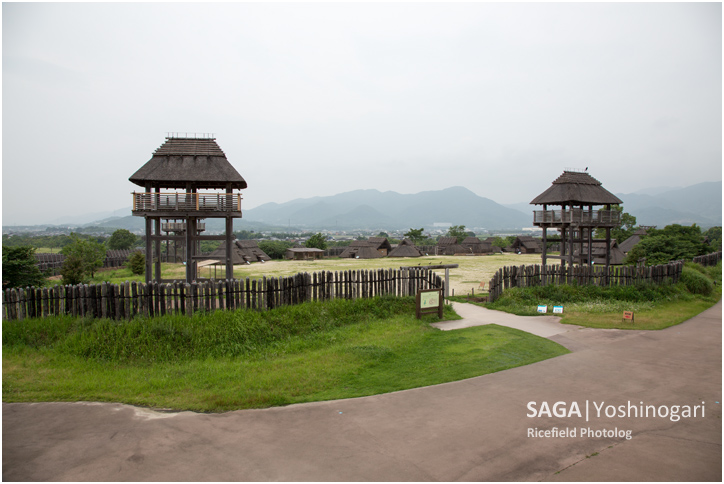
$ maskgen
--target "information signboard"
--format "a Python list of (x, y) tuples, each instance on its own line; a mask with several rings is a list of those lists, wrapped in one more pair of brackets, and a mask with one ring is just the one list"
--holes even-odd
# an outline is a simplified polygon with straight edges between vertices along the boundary
[(443, 315), (443, 307), (444, 299), (442, 296), (442, 289), (431, 289), (418, 291), (416, 298), (416, 316), (419, 320), (423, 314), (427, 314), (438, 313), (438, 317), (442, 319)]

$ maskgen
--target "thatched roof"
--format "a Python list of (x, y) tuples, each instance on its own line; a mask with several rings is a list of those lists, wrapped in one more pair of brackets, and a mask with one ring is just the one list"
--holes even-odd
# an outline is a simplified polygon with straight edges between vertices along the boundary
[[(232, 246), (232, 263), (235, 265), (247, 262), (266, 261), (271, 259), (264, 251), (259, 248), (256, 241), (252, 240), (235, 240)], [(226, 257), (226, 242), (221, 242), (218, 248), (210, 254), (208, 258), (224, 261)]]
[(476, 254), (484, 253), (488, 253), (492, 252), (492, 244), (486, 241), (482, 241), (476, 237), (469, 236), (460, 243), (463, 247), (471, 249), (473, 253), (478, 253)]
[(371, 245), (373, 247), (377, 249), (387, 249), (388, 251), (392, 249), (391, 244), (386, 237), (371, 237), (367, 240)]
[(535, 238), (531, 236), (525, 236), (521, 235), (516, 237), (511, 246), (513, 249), (522, 248), (529, 252), (542, 252), (542, 240)]
[(403, 239), (398, 246), (394, 248), (389, 252), (388, 257), (419, 257), (423, 255), (422, 251), (415, 246), (409, 239)]
[(383, 254), (378, 251), (375, 244), (368, 241), (354, 241), (338, 256), (341, 258), (356, 258), (367, 259), (384, 257)]
[(155, 151), (151, 159), (129, 178), (132, 183), (144, 187), (147, 183), (162, 188), (185, 189), (188, 182), (198, 189), (225, 189), (230, 182), (232, 189), (243, 189), (247, 187), (246, 181), (230, 163), (216, 142), (215, 138), (183, 138), (167, 137), (165, 143)]
[[(606, 241), (602, 242), (593, 242), (591, 248), (591, 253), (594, 264), (605, 264), (606, 260)], [(612, 265), (618, 265), (622, 264), (625, 258), (625, 254), (618, 245), (616, 240), (611, 240), (609, 262)], [(588, 250), (588, 244), (583, 242), (583, 249), (582, 253), (584, 261), (587, 260)], [(577, 247), (574, 251), (574, 257), (578, 257), (581, 253)]]
[(564, 173), (553, 182), (552, 186), (532, 200), (529, 204), (566, 205), (595, 205), (618, 204), (623, 203), (620, 199), (602, 187), (602, 183), (586, 173), (569, 171), (564, 171)]
[(444, 237), (439, 237), (437, 244), (438, 246), (442, 246), (453, 245), (457, 244), (457, 237), (451, 236), (442, 236)]

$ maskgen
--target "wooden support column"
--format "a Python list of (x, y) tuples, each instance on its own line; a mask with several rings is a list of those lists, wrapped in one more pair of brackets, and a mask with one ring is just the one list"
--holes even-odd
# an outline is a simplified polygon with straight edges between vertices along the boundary
[(226, 247), (226, 264), (225, 279), (230, 280), (234, 278), (233, 273), (232, 245), (233, 229), (233, 218), (229, 217), (226, 217), (226, 241), (225, 239)]
[[(161, 239), (156, 239), (154, 244), (155, 254), (154, 262), (155, 266), (155, 280), (160, 283), (161, 281)], [(160, 236), (161, 234), (161, 218), (155, 218), (155, 235)]]
[[(227, 215), (226, 220), (225, 218), (226, 224), (225, 230), (226, 236), (226, 270), (225, 275), (227, 280), (233, 279), (232, 239), (233, 235), (233, 218)], [(227, 205), (226, 210), (231, 211), (233, 203), (233, 189), (231, 184), (227, 182), (226, 189), (226, 199), (225, 201)]]
[(195, 270), (194, 272), (195, 265), (193, 257), (195, 254), (195, 238), (194, 236), (196, 228), (195, 219), (189, 216), (186, 220), (186, 233), (185, 252), (186, 274), (186, 282), (191, 284), (195, 279)]
[(152, 278), (153, 262), (152, 230), (152, 218), (145, 216), (145, 232), (146, 236), (145, 251), (145, 281), (147, 284), (151, 282)]

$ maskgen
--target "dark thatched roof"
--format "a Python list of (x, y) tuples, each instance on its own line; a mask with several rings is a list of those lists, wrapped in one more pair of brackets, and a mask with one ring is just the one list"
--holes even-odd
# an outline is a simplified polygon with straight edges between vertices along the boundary
[[(256, 241), (250, 240), (235, 240), (232, 246), (232, 263), (235, 265), (242, 264), (246, 262), (266, 261), (271, 259), (264, 251), (259, 248)], [(226, 254), (226, 242), (221, 242), (218, 248), (209, 255), (208, 259), (215, 259), (221, 261), (225, 260)]]
[(214, 138), (177, 138), (169, 137), (164, 144), (155, 151), (151, 159), (129, 178), (132, 183), (144, 187), (147, 183), (162, 188), (185, 189), (188, 182), (195, 187), (202, 189), (224, 189), (230, 182), (232, 189), (243, 189), (247, 187), (247, 183), (230, 163)]
[(457, 244), (457, 237), (451, 236), (443, 236), (438, 238), (437, 244), (438, 246), (442, 246), (453, 245)]
[(389, 252), (388, 257), (419, 257), (423, 255), (422, 251), (415, 246), (409, 239), (403, 239), (398, 246), (394, 248)]
[(532, 200), (529, 204), (546, 205), (594, 205), (617, 204), (623, 203), (620, 199), (602, 187), (601, 183), (587, 173), (564, 171), (564, 173), (553, 182), (552, 186)]
[(354, 241), (338, 256), (341, 258), (356, 258), (367, 259), (384, 257), (383, 254), (378, 251), (375, 244), (368, 241)]

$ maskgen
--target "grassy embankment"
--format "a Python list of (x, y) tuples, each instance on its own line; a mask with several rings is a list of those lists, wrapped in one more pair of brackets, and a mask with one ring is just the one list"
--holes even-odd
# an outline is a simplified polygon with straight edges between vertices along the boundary
[[(493, 303), (483, 303), (485, 307), (520, 315), (537, 315), (537, 305), (547, 305), (550, 312), (553, 306), (563, 306), (562, 323), (598, 328), (657, 330), (678, 324), (709, 308), (721, 299), (722, 265), (708, 267), (686, 262), (681, 279), (677, 284), (600, 287), (570, 285), (521, 288), (511, 288)], [(623, 311), (634, 311), (634, 323), (622, 320)]]
[[(566, 349), (550, 341), (523, 332), (493, 325), (443, 332), (428, 325), (437, 318), (428, 315), (421, 321), (415, 319), (413, 298), (380, 298), (350, 301), (340, 300), (279, 308), (269, 312), (223, 311), (191, 318), (170, 316), (121, 322), (63, 317), (9, 322), (3, 322), (3, 402), (56, 401), (109, 401), (163, 408), (217, 412), (370, 395), (464, 379), (527, 364), (567, 353)], [(445, 320), (457, 317), (447, 306)]]

